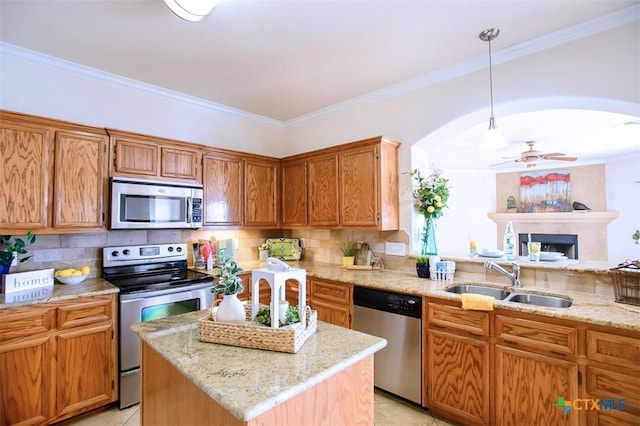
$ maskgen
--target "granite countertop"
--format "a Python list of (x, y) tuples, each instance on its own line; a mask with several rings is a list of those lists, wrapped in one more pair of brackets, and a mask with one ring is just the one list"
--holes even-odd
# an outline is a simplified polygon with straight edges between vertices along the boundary
[[(438, 281), (419, 278), (416, 274), (389, 270), (348, 270), (336, 265), (318, 262), (300, 261), (298, 262), (286, 262), (292, 266), (305, 269), (308, 277), (312, 277), (377, 289), (407, 294), (457, 301), (461, 300), (460, 294), (446, 292), (444, 288), (463, 283), (467, 283), (508, 288), (510, 284), (506, 278), (498, 282), (491, 282), (456, 278), (452, 281)], [(494, 307), (523, 312), (538, 314), (556, 318), (561, 318), (631, 330), (640, 331), (640, 307), (617, 303), (610, 297), (596, 294), (547, 289), (525, 286), (517, 291), (568, 297), (574, 301), (570, 308), (552, 308), (512, 302), (494, 301)], [(241, 265), (247, 272), (255, 268), (266, 267), (266, 263), (248, 262)]]
[(318, 322), (317, 330), (295, 354), (245, 348), (202, 342), (197, 339), (197, 320), (208, 315), (206, 310), (179, 315), (148, 322), (134, 324), (132, 328), (143, 340), (214, 400), (239, 419), (250, 420), (387, 346), (384, 339), (322, 322)]
[(21, 306), (60, 301), (96, 295), (118, 293), (120, 289), (101, 278), (88, 278), (81, 283), (74, 285), (69, 285), (58, 283), (54, 284), (52, 289), (35, 289), (19, 296), (0, 294), (0, 309), (4, 309)]

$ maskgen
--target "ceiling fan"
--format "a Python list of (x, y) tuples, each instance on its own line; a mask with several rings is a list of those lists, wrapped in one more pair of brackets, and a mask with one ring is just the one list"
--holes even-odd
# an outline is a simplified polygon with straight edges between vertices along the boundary
[(512, 162), (523, 162), (528, 167), (533, 167), (537, 165), (538, 160), (552, 160), (569, 161), (573, 161), (577, 160), (577, 157), (571, 157), (564, 155), (566, 154), (556, 152), (552, 153), (546, 153), (542, 154), (541, 152), (534, 149), (535, 141), (527, 141), (526, 143), (529, 147), (529, 149), (521, 153), (521, 157), (494, 164), (491, 166), (495, 166)]

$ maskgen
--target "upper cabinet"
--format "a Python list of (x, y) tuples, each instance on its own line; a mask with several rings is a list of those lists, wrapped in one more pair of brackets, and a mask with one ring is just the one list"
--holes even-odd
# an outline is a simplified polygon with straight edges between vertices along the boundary
[(278, 224), (278, 160), (266, 157), (253, 156), (222, 150), (207, 150), (203, 156), (203, 171), (204, 203), (203, 226), (276, 228)]
[(25, 233), (30, 230), (40, 233), (55, 233), (101, 231), (105, 229), (104, 207), (107, 190), (106, 168), (107, 136), (103, 129), (94, 128), (4, 111), (0, 113), (0, 161), (3, 165), (0, 175), (0, 233)]
[(201, 179), (199, 166), (201, 154), (200, 146), (175, 141), (113, 130), (108, 130), (112, 147), (111, 176), (139, 177), (145, 179), (158, 179), (194, 182), (199, 183)]
[[(305, 226), (331, 228), (385, 230), (397, 230), (399, 225), (398, 154), (399, 143), (383, 137), (377, 137), (285, 158), (281, 161), (282, 184), (282, 227), (289, 228)], [(305, 180), (300, 176), (306, 167)], [(307, 220), (302, 222), (305, 214)]]

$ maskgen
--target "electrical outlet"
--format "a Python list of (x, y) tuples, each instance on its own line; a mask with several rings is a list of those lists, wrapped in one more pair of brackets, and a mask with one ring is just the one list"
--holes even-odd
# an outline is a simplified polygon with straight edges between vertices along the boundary
[(406, 252), (406, 247), (404, 243), (398, 243), (386, 242), (385, 245), (385, 254), (389, 255), (400, 256), (405, 256)]

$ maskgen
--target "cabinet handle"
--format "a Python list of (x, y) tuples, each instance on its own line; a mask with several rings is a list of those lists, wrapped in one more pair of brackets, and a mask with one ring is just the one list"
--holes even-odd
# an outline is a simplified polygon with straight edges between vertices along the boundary
[(578, 385), (581, 385), (582, 383), (582, 374), (579, 370), (578, 372), (577, 381), (578, 381)]
[(555, 351), (550, 351), (552, 354), (562, 356), (566, 356), (566, 354), (564, 353), (559, 352)]
[(517, 345), (518, 343), (519, 342), (504, 339), (504, 342), (510, 344)]

